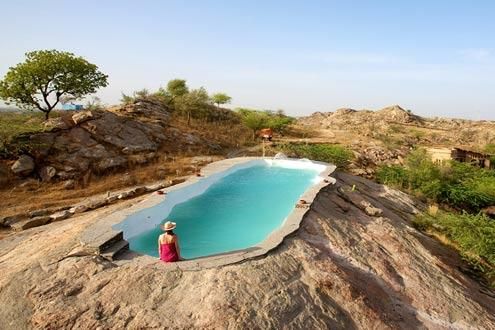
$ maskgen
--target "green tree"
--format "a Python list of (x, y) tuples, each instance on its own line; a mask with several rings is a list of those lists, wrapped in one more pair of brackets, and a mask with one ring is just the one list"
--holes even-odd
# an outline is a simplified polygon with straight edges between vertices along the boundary
[(230, 102), (232, 98), (226, 94), (224, 93), (216, 93), (211, 96), (211, 101), (219, 107), (220, 107), (220, 105), (231, 103)]
[(201, 113), (205, 111), (208, 106), (209, 97), (207, 91), (202, 86), (201, 88), (192, 90), (189, 92), (179, 96), (174, 101), (176, 109), (179, 113), (187, 117), (187, 124), (190, 125), (191, 119), (193, 117), (198, 117)]
[(121, 92), (121, 97), (120, 102), (125, 105), (127, 105), (133, 103), (135, 99), (133, 96), (122, 93)]
[(170, 95), (172, 99), (183, 96), (189, 92), (189, 90), (186, 83), (186, 80), (180, 79), (172, 79), (174, 80), (170, 80), (167, 84), (167, 91), (169, 95)]
[(54, 109), (64, 96), (69, 96), (75, 99), (79, 99), (89, 94), (95, 93), (97, 89), (108, 85), (107, 80), (108, 76), (99, 71), (97, 66), (90, 63), (86, 60), (71, 53), (54, 50), (41, 50), (26, 53), (26, 60), (9, 69), (4, 78), (0, 83), (0, 97), (8, 103), (12, 102), (21, 108), (30, 110), (37, 109), (45, 113), (45, 119), (49, 118), (50, 112)]
[(256, 134), (261, 128), (266, 128), (269, 121), (269, 118), (266, 112), (256, 110), (241, 108), (235, 109), (240, 116), (243, 124), (252, 130), (252, 134), (253, 140), (256, 139)]

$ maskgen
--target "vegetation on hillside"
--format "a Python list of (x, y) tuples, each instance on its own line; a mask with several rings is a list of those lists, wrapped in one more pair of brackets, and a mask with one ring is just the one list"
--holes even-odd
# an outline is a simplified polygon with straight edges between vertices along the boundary
[(495, 221), (482, 214), (469, 214), (464, 212), (459, 214), (446, 212), (439, 212), (436, 214), (423, 214), (417, 217), (414, 221), (415, 227), (421, 230), (428, 231), (434, 230), (435, 233), (439, 233), (445, 235), (454, 245), (465, 259), (478, 270), (485, 274), (491, 286), (495, 287)]
[(240, 117), (243, 124), (252, 130), (253, 139), (255, 139), (258, 131), (263, 128), (270, 128), (274, 131), (280, 134), (284, 134), (286, 127), (295, 121), (294, 118), (286, 115), (282, 110), (276, 111), (265, 110), (265, 111), (243, 108), (238, 108), (234, 110)]
[(377, 178), (380, 182), (400, 188), (408, 192), (425, 197), (433, 203), (439, 203), (450, 210), (427, 215), (420, 215), (414, 222), (415, 226), (419, 229), (445, 235), (468, 261), (487, 276), (493, 286), (495, 283), (495, 221), (482, 214), (481, 210), (488, 206), (495, 205), (495, 171), (479, 168), (470, 164), (453, 161), (441, 164), (433, 163), (424, 149), (416, 149), (406, 159), (405, 166), (382, 166), (377, 173)]
[(108, 76), (99, 71), (97, 66), (90, 63), (82, 57), (78, 57), (71, 53), (54, 50), (41, 50), (26, 53), (26, 60), (9, 69), (4, 78), (0, 83), (0, 98), (9, 103), (14, 103), (21, 108), (29, 110), (37, 109), (45, 113), (45, 119), (49, 118), (50, 112), (66, 97), (73, 99), (78, 99), (90, 94), (95, 93), (98, 88), (107, 86), (107, 80)]
[(326, 144), (300, 144), (290, 143), (281, 146), (280, 150), (291, 157), (302, 158), (307, 158), (312, 160), (321, 161), (334, 164), (340, 168), (345, 168), (353, 158), (353, 152), (340, 145)]
[[(31, 144), (29, 137), (30, 134), (40, 132), (44, 130), (44, 115), (39, 112), (34, 113), (28, 112), (3, 112), (0, 116), (0, 157), (4, 158), (8, 158), (13, 155), (17, 155), (23, 152), (29, 151)], [(59, 115), (56, 111), (55, 115)]]
[[(238, 116), (230, 110), (218, 108), (212, 103), (224, 104), (231, 100), (228, 95), (221, 92), (223, 99), (219, 100), (218, 93), (209, 97), (207, 90), (203, 87), (195, 89), (190, 89), (187, 85), (186, 79), (172, 79), (167, 84), (166, 88), (161, 87), (156, 92), (151, 92), (146, 89), (134, 92), (130, 95), (122, 94), (121, 102), (124, 104), (130, 104), (140, 99), (152, 99), (156, 101), (161, 102), (171, 111), (177, 115), (186, 118), (188, 125), (191, 125), (192, 120), (197, 120), (205, 122), (222, 122), (239, 123), (240, 121)], [(227, 101), (224, 97), (229, 98)], [(216, 99), (213, 97), (217, 95)]]
[(458, 210), (464, 210), (475, 213), (488, 206), (495, 205), (495, 171), (483, 169), (465, 163), (461, 163), (453, 161), (445, 164), (434, 164), (426, 151), (422, 149), (417, 149), (410, 154), (406, 159), (406, 165), (402, 166), (398, 165), (381, 167), (377, 172), (377, 178), (379, 182), (398, 187), (423, 196), (437, 203), (443, 203)]
[(224, 93), (216, 93), (211, 96), (211, 101), (219, 107), (224, 104), (229, 104), (232, 98), (226, 94)]

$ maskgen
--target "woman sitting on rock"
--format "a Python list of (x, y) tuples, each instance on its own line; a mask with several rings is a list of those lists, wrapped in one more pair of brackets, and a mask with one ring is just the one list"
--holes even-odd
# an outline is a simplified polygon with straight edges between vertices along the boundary
[(174, 234), (172, 230), (176, 228), (176, 223), (168, 221), (160, 227), (166, 232), (158, 237), (158, 245), (160, 260), (167, 262), (173, 262), (181, 260), (178, 239), (177, 235)]

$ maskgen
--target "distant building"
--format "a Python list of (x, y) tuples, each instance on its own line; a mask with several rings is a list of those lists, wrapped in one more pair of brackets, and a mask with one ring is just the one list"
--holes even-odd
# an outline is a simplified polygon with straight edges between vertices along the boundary
[(83, 110), (83, 105), (79, 104), (69, 103), (65, 104), (63, 104), (62, 109), (65, 110), (74, 110), (78, 111), (79, 110)]
[(455, 160), (459, 162), (463, 162), (472, 164), (477, 166), (481, 168), (495, 168), (495, 164), (492, 160), (494, 156), (489, 154), (479, 152), (456, 147), (454, 148), (428, 148), (426, 149), (435, 163), (442, 163), (451, 160)]
[(454, 148), (451, 153), (451, 157), (455, 160), (461, 162), (466, 162), (478, 166), (482, 168), (494, 168), (495, 164), (492, 164), (491, 159), (494, 155), (468, 150), (463, 149), (459, 148)]
[(431, 155), (432, 161), (438, 164), (446, 162), (451, 160), (452, 158), (452, 149), (450, 148), (426, 148), (427, 152)]

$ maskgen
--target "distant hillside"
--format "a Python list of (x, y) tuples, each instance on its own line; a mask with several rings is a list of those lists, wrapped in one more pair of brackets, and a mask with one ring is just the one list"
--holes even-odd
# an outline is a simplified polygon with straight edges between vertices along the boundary
[(464, 145), (479, 148), (489, 143), (495, 143), (495, 121), (477, 121), (461, 119), (439, 118), (427, 118), (416, 115), (404, 109), (398, 105), (394, 105), (376, 111), (368, 110), (358, 110), (347, 108), (339, 109), (333, 112), (316, 112), (309, 116), (298, 118), (298, 124), (304, 127), (319, 130), (323, 133), (347, 131), (349, 137), (356, 136), (381, 139), (381, 138), (401, 135), (417, 138), (419, 143), (437, 145)]

